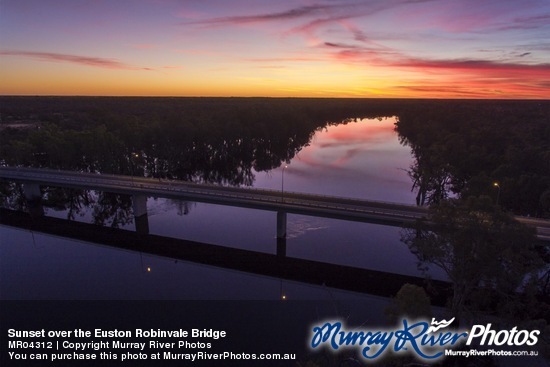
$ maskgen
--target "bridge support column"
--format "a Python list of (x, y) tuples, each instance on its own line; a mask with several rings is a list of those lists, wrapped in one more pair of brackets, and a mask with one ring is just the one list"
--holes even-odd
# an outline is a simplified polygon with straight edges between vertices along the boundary
[(277, 238), (277, 244), (276, 255), (280, 257), (286, 257), (286, 238)]
[(136, 232), (140, 234), (148, 234), (149, 232), (148, 218), (147, 209), (147, 196), (141, 195), (132, 195), (132, 204), (134, 216), (134, 220), (136, 228)]
[(286, 238), (287, 230), (287, 213), (283, 211), (278, 211), (277, 214), (277, 238), (280, 239)]
[(42, 197), (40, 186), (39, 184), (31, 183), (24, 183), (23, 185), (23, 189), (25, 197), (28, 201), (40, 201)]
[(42, 199), (42, 194), (40, 189), (40, 185), (35, 183), (24, 183), (23, 186), (24, 195), (27, 201), (29, 213), (33, 216), (40, 216), (44, 215), (44, 210), (41, 203)]

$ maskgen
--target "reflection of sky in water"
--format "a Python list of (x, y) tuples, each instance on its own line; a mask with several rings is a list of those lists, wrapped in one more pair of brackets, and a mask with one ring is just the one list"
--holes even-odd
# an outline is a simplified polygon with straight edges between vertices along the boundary
[[(331, 126), (316, 133), (309, 146), (303, 148), (284, 171), (284, 191), (305, 192), (413, 204), (415, 195), (411, 192), (411, 182), (406, 172), (412, 161), (410, 149), (399, 144), (394, 128), (395, 118), (381, 119), (367, 119), (336, 126)], [(289, 214), (287, 228), (287, 256), (296, 257), (376, 270), (418, 275), (415, 258), (400, 240), (400, 228)], [(150, 216), (151, 230), (155, 233), (271, 253), (275, 253), (275, 213), (255, 210), (200, 204), (193, 205), (189, 216), (180, 216), (177, 226), (170, 218), (175, 209), (161, 200), (154, 203), (149, 200), (149, 210), (157, 213), (159, 217)], [(282, 178), (282, 167), (270, 172), (256, 173), (255, 187), (281, 190)], [(441, 278), (441, 273), (434, 273), (434, 277)]]
[[(411, 182), (406, 172), (412, 162), (410, 149), (399, 144), (394, 128), (395, 117), (380, 120), (376, 119), (366, 119), (344, 125), (332, 126), (315, 134), (309, 146), (303, 148), (284, 170), (284, 191), (302, 192), (413, 204), (415, 195), (411, 192)], [(281, 190), (282, 167), (268, 173), (256, 173), (256, 187), (260, 187)]]
[[(278, 299), (282, 286), (293, 299), (326, 299), (327, 289), (269, 278), (130, 252), (56, 237), (1, 227), (0, 248), (0, 298), (123, 299)], [(284, 190), (398, 202), (413, 203), (414, 197), (410, 190), (411, 183), (405, 171), (411, 163), (409, 148), (399, 145), (393, 127), (394, 120), (366, 120), (332, 127), (316, 133), (310, 145), (304, 148), (285, 169)], [(287, 256), (411, 275), (420, 275), (416, 267), (416, 259), (399, 239), (400, 228), (296, 215), (288, 215)], [(149, 198), (148, 203), (150, 233), (160, 235), (274, 254), (276, 250), (276, 214), (272, 212), (198, 203), (186, 203), (160, 198)], [(256, 173), (256, 187), (281, 190), (282, 168), (269, 172)], [(47, 215), (66, 219), (66, 213), (47, 209)], [(90, 212), (74, 219), (91, 223)], [(335, 292), (341, 297), (347, 297), (347, 292)], [(126, 229), (133, 230), (133, 224)]]
[[(391, 271), (403, 274), (418, 274), (416, 267), (416, 259), (399, 239), (401, 228), (298, 215), (288, 215), (287, 256), (383, 271)], [(175, 216), (175, 208), (170, 209), (162, 199), (155, 202), (149, 201), (149, 208), (163, 205), (166, 211), (154, 210), (157, 214), (149, 216), (149, 224), (151, 233), (167, 236), (274, 254), (276, 253), (276, 213), (265, 211), (204, 204), (197, 204), (191, 211), (189, 215)]]
[(376, 300), (376, 297), (315, 286), (207, 266), (128, 251), (8, 227), (0, 225), (0, 299), (181, 299), (204, 300), (216, 299), (231, 300), (279, 300), (282, 293), (290, 300), (304, 300), (308, 299), (325, 300)]

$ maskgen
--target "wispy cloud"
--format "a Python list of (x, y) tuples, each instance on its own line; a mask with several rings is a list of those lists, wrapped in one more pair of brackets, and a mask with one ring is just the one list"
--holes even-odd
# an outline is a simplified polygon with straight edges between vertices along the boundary
[(32, 58), (43, 61), (58, 62), (64, 62), (88, 66), (110, 69), (135, 70), (153, 70), (150, 68), (138, 67), (121, 62), (115, 59), (111, 59), (76, 55), (65, 54), (45, 52), (21, 51), (19, 50), (0, 50), (0, 55), (7, 56), (15, 56)]
[[(165, 83), (173, 92), (192, 93), (208, 89), (213, 94), (236, 90), (246, 93), (303, 96), (450, 96), (481, 97), (516, 90), (518, 97), (547, 97), (550, 80), (550, 43), (547, 36), (550, 22), (550, 0), (497, 1), (462, 0), (286, 0), (275, 2), (176, 0), (150, 0), (135, 3), (135, 17), (121, 17), (127, 9), (116, 2), (92, 2), (86, 8), (90, 17), (78, 18), (84, 15), (80, 6), (53, 9), (36, 0), (36, 6), (25, 9), (13, 2), (5, 28), (17, 36), (0, 49), (0, 57), (14, 61), (1, 71), (7, 76), (13, 69), (27, 67), (29, 63), (15, 64), (21, 60), (37, 61), (29, 66), (40, 70), (40, 65), (79, 65), (95, 72), (114, 70), (153, 70), (167, 79), (155, 81), (155, 89)], [(44, 31), (43, 43), (36, 47), (33, 33)], [(74, 28), (71, 20), (85, 20), (90, 27)], [(174, 76), (185, 74), (190, 76), (188, 84), (179, 83)], [(126, 54), (104, 52), (131, 47)], [(96, 21), (98, 14), (108, 14), (99, 25)], [(27, 32), (16, 32), (21, 24), (26, 24)], [(225, 86), (238, 81), (233, 90)], [(69, 22), (59, 23), (58, 15)], [(147, 61), (139, 57), (148, 53)], [(14, 82), (14, 91), (21, 88)], [(143, 85), (135, 82), (131, 88)], [(140, 78), (152, 73), (141, 73)]]
[[(536, 82), (550, 81), (550, 64), (544, 60), (541, 42), (531, 45), (512, 44), (506, 47), (495, 44), (495, 50), (485, 52), (472, 50), (464, 53), (439, 51), (456, 44), (459, 49), (469, 42), (483, 44), (479, 34), (490, 36), (493, 41), (501, 39), (499, 35), (503, 30), (540, 28), (547, 26), (550, 15), (546, 13), (533, 13), (523, 9), (518, 14), (518, 7), (512, 3), (501, 4), (497, 2), (485, 3), (477, 7), (471, 7), (451, 1), (417, 0), (387, 0), (383, 2), (346, 0), (338, 3), (313, 0), (306, 6), (296, 7), (281, 11), (263, 12), (189, 21), (181, 24), (209, 26), (227, 26), (277, 24), (277, 30), (282, 37), (303, 36), (307, 42), (308, 50), (300, 55), (283, 54), (278, 57), (246, 58), (248, 62), (267, 63), (273, 68), (292, 62), (330, 61), (353, 65), (353, 70), (381, 68), (403, 74), (402, 80), (410, 78), (409, 83), (396, 83), (392, 91), (405, 91), (430, 94), (460, 95), (466, 97), (482, 97), (505, 90), (522, 87), (525, 91)], [(435, 85), (415, 83), (419, 77), (426, 78)], [(399, 23), (403, 27), (387, 27), (388, 20)], [(535, 7), (537, 1), (528, 3), (530, 7)], [(427, 41), (436, 46), (427, 46)]]
[(544, 27), (547, 27), (550, 22), (550, 12), (545, 14), (540, 14), (532, 16), (518, 17), (515, 18), (511, 21), (503, 24), (499, 24), (496, 28), (501, 31), (506, 30), (521, 30), (536, 29)]
[(542, 76), (544, 75), (550, 78), (550, 63), (529, 64), (519, 63), (499, 62), (487, 60), (466, 59), (448, 60), (434, 60), (411, 59), (394, 62), (393, 66), (409, 67), (414, 68), (429, 69), (433, 70), (442, 69), (453, 71), (471, 71), (479, 73), (496, 72), (499, 74), (505, 73), (509, 76), (512, 74), (536, 74)]
[(292, 19), (302, 18), (306, 16), (310, 16), (337, 7), (334, 5), (312, 5), (310, 6), (306, 6), (295, 8), (280, 12), (266, 13), (249, 15), (220, 17), (203, 20), (197, 20), (186, 22), (182, 22), (183, 25), (193, 24), (198, 25), (216, 25), (241, 24), (271, 21), (278, 21)]
[(477, 88), (473, 89), (470, 87), (465, 86), (449, 85), (429, 86), (413, 85), (408, 86), (400, 85), (391, 88), (397, 91), (403, 91), (412, 92), (419, 95), (425, 95), (445, 97), (451, 96), (471, 98), (486, 98), (489, 96), (494, 96), (497, 91), (493, 90), (486, 90)]
[[(418, 58), (412, 57), (400, 51), (394, 49), (383, 47), (368, 47), (339, 43), (325, 42), (323, 47), (332, 52), (332, 56), (341, 61), (346, 61), (352, 63), (361, 63), (368, 65), (395, 67), (438, 71), (445, 70), (457, 72), (462, 71), (466, 71), (483, 73), (490, 72), (521, 74), (535, 74), (550, 76), (550, 63), (538, 63), (512, 62), (508, 60), (474, 59), (476, 58), (452, 59), (440, 59)], [(512, 54), (512, 58), (520, 59), (533, 54), (530, 52)]]
[(358, 27), (348, 20), (364, 16), (370, 16), (391, 7), (417, 1), (421, 2), (434, 0), (389, 0), (384, 2), (351, 1), (337, 3), (318, 3), (311, 5), (291, 8), (285, 11), (260, 13), (249, 15), (238, 15), (180, 22), (180, 25), (195, 25), (211, 27), (228, 26), (236, 26), (250, 24), (276, 23), (282, 36), (303, 35), (311, 46), (323, 42), (315, 33), (331, 25), (338, 25), (351, 33), (356, 41), (368, 42), (368, 36)]

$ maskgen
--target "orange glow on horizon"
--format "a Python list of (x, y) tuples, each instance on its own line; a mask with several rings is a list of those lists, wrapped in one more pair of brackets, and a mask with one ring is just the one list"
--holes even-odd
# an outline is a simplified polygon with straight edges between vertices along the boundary
[(387, 80), (382, 83), (362, 83), (358, 81), (346, 83), (346, 81), (334, 82), (332, 78), (303, 82), (299, 74), (296, 80), (284, 83), (274, 79), (247, 77), (221, 80), (211, 76), (203, 79), (196, 77), (189, 78), (179, 75), (173, 77), (165, 75), (124, 75), (125, 72), (115, 71), (106, 74), (80, 73), (78, 77), (69, 77), (61, 78), (46, 71), (30, 73), (20, 69), (7, 75), (2, 75), (0, 93), (4, 95), (56, 95), (121, 96), (169, 96), (242, 97), (312, 97), (335, 98), (462, 98), (491, 99), (495, 98), (510, 99), (524, 98), (533, 99), (549, 99), (549, 94), (532, 84), (504, 83), (497, 84), (474, 80), (455, 80), (451, 78), (448, 82), (427, 80), (421, 83), (410, 81), (394, 81)]
[(0, 95), (194, 96), (241, 97), (465, 98), (550, 99), (550, 52), (545, 45), (548, 31), (547, 20), (542, 14), (550, 14), (550, 2), (535, 0), (525, 3), (473, 3), (467, 7), (453, 0), (439, 0), (437, 7), (429, 2), (400, 0), (384, 2), (370, 1), (334, 4), (313, 0), (306, 5), (297, 0), (257, 3), (252, 9), (248, 1), (220, 2), (184, 2), (167, 0), (162, 7), (151, 1), (133, 1), (134, 17), (128, 17), (127, 8), (116, 2), (90, 2), (73, 6), (54, 7), (48, 1), (26, 0), (24, 7), (17, 0), (3, 1), (0, 18)]

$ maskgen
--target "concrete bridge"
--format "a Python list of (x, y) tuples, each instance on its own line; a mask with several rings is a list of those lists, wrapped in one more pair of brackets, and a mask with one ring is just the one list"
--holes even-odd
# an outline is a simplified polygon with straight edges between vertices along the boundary
[[(287, 213), (298, 214), (396, 226), (412, 223), (427, 214), (427, 208), (417, 206), (337, 197), (247, 188), (240, 188), (137, 177), (117, 175), (83, 173), (79, 172), (43, 169), (0, 167), (0, 179), (23, 183), (25, 195), (31, 201), (41, 198), (40, 185), (104, 191), (132, 196), (133, 208), (136, 224), (143, 232), (148, 233), (146, 197), (160, 197), (273, 211), (277, 213), (277, 238), (286, 238)], [(515, 217), (520, 221), (537, 229), (538, 240), (550, 241), (550, 221), (531, 218)]]

